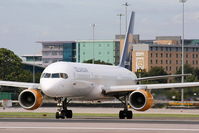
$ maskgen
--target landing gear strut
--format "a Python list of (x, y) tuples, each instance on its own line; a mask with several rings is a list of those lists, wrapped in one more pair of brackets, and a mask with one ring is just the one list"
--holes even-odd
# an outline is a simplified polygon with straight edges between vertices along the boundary
[(67, 100), (67, 98), (59, 98), (58, 101), (57, 106), (59, 107), (57, 111), (55, 116), (57, 120), (58, 119), (61, 118), (61, 119), (68, 118), (72, 118), (73, 112), (72, 114), (72, 110), (68, 110), (67, 107), (67, 106), (71, 100)]
[(133, 114), (131, 110), (130, 112), (128, 109), (128, 100), (126, 95), (125, 97), (124, 95), (123, 100), (120, 98), (118, 98), (122, 103), (124, 106), (124, 110), (121, 110), (119, 113), (119, 118), (122, 119), (126, 119), (124, 118), (131, 119), (133, 118)]

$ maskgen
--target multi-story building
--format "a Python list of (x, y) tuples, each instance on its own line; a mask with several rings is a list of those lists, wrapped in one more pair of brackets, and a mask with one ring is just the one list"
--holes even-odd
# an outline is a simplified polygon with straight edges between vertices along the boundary
[(89, 40), (84, 40), (86, 41), (78, 41), (78, 62), (86, 62), (84, 61), (95, 59), (93, 60), (98, 60), (113, 64), (115, 64), (115, 65), (119, 63), (120, 51), (120, 46), (119, 41), (113, 40), (97, 40), (93, 41)]
[(42, 44), (42, 58), (43, 66), (46, 66), (54, 62), (60, 61), (77, 62), (82, 62), (93, 59), (93, 55), (95, 60), (98, 60), (113, 64), (117, 64), (119, 63), (120, 49), (120, 45), (119, 41), (115, 40), (94, 40), (96, 41), (88, 40), (80, 41), (46, 41), (38, 42)]
[[(181, 50), (181, 45), (165, 45), (147, 44), (135, 44), (134, 46), (133, 44), (132, 59), (132, 69), (134, 72), (141, 68), (147, 71), (148, 71), (153, 67), (157, 66), (159, 67), (163, 67), (166, 72), (170, 74), (174, 74), (181, 66), (181, 57), (182, 59)], [(184, 50), (184, 62), (185, 64), (189, 64), (193, 67), (195, 68), (199, 68), (199, 45), (185, 45)]]
[(43, 66), (46, 66), (54, 62), (61, 61), (77, 62), (76, 61), (76, 42), (74, 41), (43, 41), (38, 43), (42, 43), (42, 58)]
[(40, 54), (36, 54), (34, 55), (24, 55), (22, 56), (23, 62), (29, 64), (33, 64), (42, 66), (42, 55)]

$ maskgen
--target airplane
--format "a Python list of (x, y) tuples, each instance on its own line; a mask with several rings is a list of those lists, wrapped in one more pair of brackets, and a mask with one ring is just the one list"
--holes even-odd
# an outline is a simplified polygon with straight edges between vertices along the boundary
[(68, 105), (72, 99), (87, 100), (108, 100), (117, 98), (123, 105), (125, 109), (119, 111), (119, 119), (133, 119), (133, 113), (128, 107), (130, 103), (131, 108), (138, 111), (145, 111), (152, 107), (153, 101), (153, 97), (149, 90), (157, 89), (176, 88), (195, 87), (199, 87), (199, 82), (176, 83), (154, 84), (137, 84), (138, 81), (143, 80), (158, 79), (168, 77), (176, 76), (178, 75), (157, 76), (153, 77), (149, 77), (137, 78), (135, 73), (125, 68), (128, 57), (129, 38), (129, 34), (132, 33), (134, 17), (134, 12), (132, 12), (127, 33), (125, 39), (124, 47), (123, 50), (119, 65), (115, 66), (95, 64), (64, 62), (62, 61), (53, 63), (46, 67), (42, 73), (40, 80), (40, 83), (28, 83), (22, 82), (4, 81), (0, 81), (0, 86), (8, 86), (26, 88), (19, 94), (18, 101), (22, 108), (29, 110), (33, 110), (39, 108), (42, 104), (43, 98), (43, 94), (56, 99), (57, 103), (58, 109), (55, 115), (56, 119), (72, 118), (73, 116), (72, 110), (68, 110)]

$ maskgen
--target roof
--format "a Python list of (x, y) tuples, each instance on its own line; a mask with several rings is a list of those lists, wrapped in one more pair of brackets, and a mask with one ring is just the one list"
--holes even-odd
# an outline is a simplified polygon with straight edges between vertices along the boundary
[(56, 44), (54, 45), (58, 44), (69, 43), (76, 43), (76, 41), (37, 41), (37, 43), (48, 44)]

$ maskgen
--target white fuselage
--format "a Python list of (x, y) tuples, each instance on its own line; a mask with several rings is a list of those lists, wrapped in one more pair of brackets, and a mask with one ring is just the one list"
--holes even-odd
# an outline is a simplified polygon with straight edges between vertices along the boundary
[[(122, 67), (116, 66), (103, 65), (93, 64), (78, 63), (64, 62), (58, 62), (50, 65), (44, 70), (40, 80), (40, 83), (42, 91), (48, 96), (53, 97), (65, 97), (80, 98), (92, 100), (103, 98), (105, 98), (105, 97), (102, 93), (103, 89), (111, 86), (128, 85), (136, 84), (136, 79), (137, 79), (136, 75), (132, 72)], [(64, 76), (66, 77), (59, 76), (64, 74), (68, 77)]]

